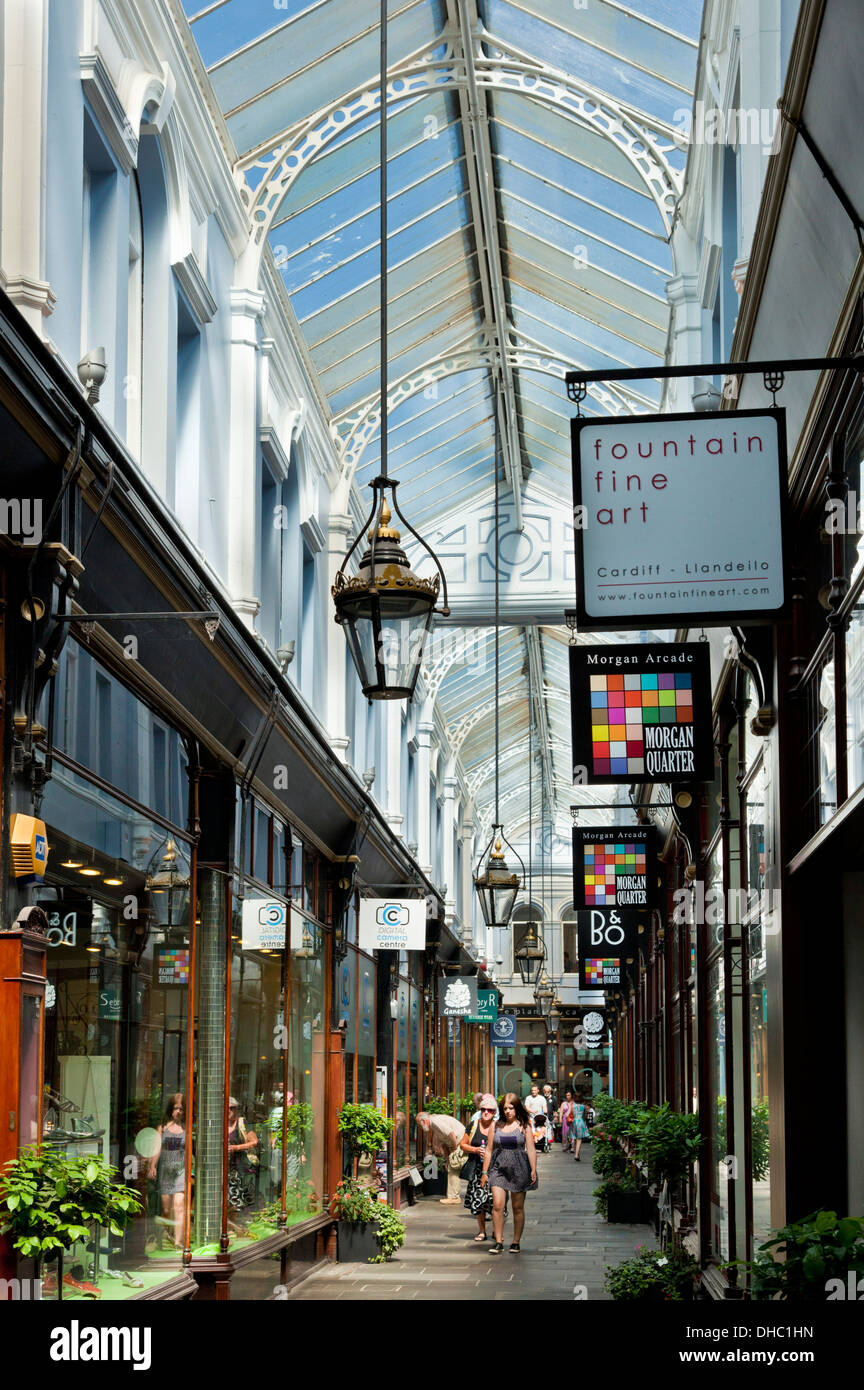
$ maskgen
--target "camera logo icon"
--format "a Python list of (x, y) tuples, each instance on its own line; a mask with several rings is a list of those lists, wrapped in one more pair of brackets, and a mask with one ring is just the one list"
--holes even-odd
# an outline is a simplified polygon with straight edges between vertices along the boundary
[(284, 927), (287, 923), (287, 908), (283, 903), (269, 902), (259, 908), (258, 919), (261, 925), (272, 927)]
[(376, 923), (380, 926), (395, 928), (406, 925), (409, 920), (409, 911), (405, 906), (399, 903), (390, 902), (378, 907), (376, 911)]

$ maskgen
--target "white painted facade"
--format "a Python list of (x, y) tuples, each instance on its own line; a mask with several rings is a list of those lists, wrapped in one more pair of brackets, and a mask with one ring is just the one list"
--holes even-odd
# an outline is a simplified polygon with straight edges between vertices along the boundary
[[(295, 644), (288, 673), (341, 758), (369, 788), (392, 829), (443, 893), (460, 936), (510, 983), (510, 933), (488, 943), (474, 904), (471, 874), (489, 833), (489, 817), (479, 814), (460, 754), (464, 732), (447, 728), (434, 669), (421, 675), (413, 706), (366, 705), (333, 614), (329, 587), (365, 512), (365, 499), (345, 485), (344, 443), (308, 355), (269, 245), (255, 236), (230, 138), (175, 0), (3, 0), (2, 136), (0, 269), (6, 291), (71, 372), (89, 349), (104, 348), (108, 370), (97, 407), (176, 517), (240, 616), (275, 655)], [(668, 357), (693, 362), (724, 355), (729, 346), (770, 152), (761, 145), (693, 144), (671, 241), (676, 274), (667, 287), (675, 311)], [(799, 0), (708, 0), (696, 101), (772, 111), (780, 89)], [(502, 597), (502, 617), (518, 624), (560, 621), (574, 582), (569, 501), (529, 485), (519, 502), (522, 514)], [(451, 573), (458, 621), (488, 623), (492, 612), (489, 496), (430, 538)], [(544, 904), (552, 969), (563, 977), (562, 917), (571, 903), (569, 843), (559, 823), (544, 897), (539, 890), (543, 858), (534, 846), (534, 900)], [(689, 409), (691, 382), (671, 383), (664, 408)], [(575, 977), (564, 977), (564, 998), (574, 999)]]

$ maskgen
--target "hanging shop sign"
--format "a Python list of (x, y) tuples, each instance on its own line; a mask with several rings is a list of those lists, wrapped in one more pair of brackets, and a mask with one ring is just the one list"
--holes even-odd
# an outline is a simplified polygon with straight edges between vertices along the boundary
[(581, 417), (571, 420), (577, 591), (577, 625), (584, 632), (692, 624), (728, 626), (731, 622), (775, 621), (788, 615), (783, 542), (787, 500), (785, 414), (781, 409), (713, 413), (691, 413), (597, 419)]
[(636, 946), (625, 941), (617, 948), (608, 948), (604, 953), (595, 945), (591, 945), (587, 938), (587, 929), (584, 937), (580, 926), (580, 967), (579, 971), (580, 989), (590, 990), (615, 988), (625, 983), (627, 976), (627, 960), (635, 956)]
[(582, 1028), (584, 1036), (584, 1045), (589, 1049), (596, 1049), (602, 1045), (604, 1026), (604, 1018), (602, 1014), (592, 1009), (584, 1015), (582, 1021)]
[(425, 899), (380, 899), (361, 899), (358, 923), (360, 949), (368, 952), (383, 949), (416, 951), (425, 950), (427, 913)]
[(673, 644), (584, 646), (570, 645), (571, 716), (574, 784), (626, 784), (638, 779), (670, 783), (714, 780), (710, 656), (708, 642)]
[(13, 813), (10, 819), (10, 844), (12, 871), (15, 878), (44, 878), (48, 857), (48, 847), (45, 821), (20, 813)]
[(577, 910), (634, 911), (643, 920), (655, 905), (657, 876), (656, 867), (655, 834), (653, 826), (619, 827), (574, 827), (572, 833), (574, 884), (574, 906)]
[(498, 996), (497, 989), (477, 990), (478, 1006), (476, 1013), (468, 1016), (468, 1022), (494, 1023), (498, 1016), (497, 1000)]
[(639, 927), (644, 928), (655, 902), (657, 885), (655, 834), (653, 826), (573, 828), (574, 904), (577, 912), (580, 988), (593, 989), (622, 984), (628, 962), (637, 960)]
[(517, 1034), (517, 1019), (514, 1013), (499, 1014), (490, 1029), (490, 1041), (493, 1046), (510, 1048), (515, 1045)]
[(438, 979), (438, 1011), (440, 1017), (470, 1019), (478, 1013), (478, 988), (476, 976), (451, 976)]

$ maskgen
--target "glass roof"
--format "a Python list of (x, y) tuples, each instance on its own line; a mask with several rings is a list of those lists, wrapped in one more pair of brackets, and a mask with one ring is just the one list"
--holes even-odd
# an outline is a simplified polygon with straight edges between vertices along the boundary
[[(389, 454), (402, 509), (414, 526), (434, 534), (436, 521), (492, 492), (496, 400), (504, 417), (503, 488), (521, 492), (528, 475), (563, 513), (570, 507), (569, 405), (562, 382), (564, 369), (646, 365), (645, 381), (593, 390), (582, 409), (591, 414), (656, 410), (661, 394), (649, 368), (664, 361), (671, 321), (665, 285), (674, 272), (668, 239), (687, 155), (680, 132), (691, 107), (703, 3), (695, 0), (389, 0), (388, 163)], [(326, 398), (348, 480), (362, 492), (379, 467), (379, 8), (375, 0), (183, 0), (187, 18), (236, 149), (254, 226), (267, 236)], [(564, 627), (502, 632), (501, 808), (509, 826), (527, 822), (528, 721), (546, 742), (544, 787), (559, 829), (568, 825), (570, 803), (614, 800), (608, 790), (571, 787), (567, 634)], [(482, 817), (490, 818), (495, 794), (492, 709), (461, 740), (460, 757)], [(453, 666), (440, 683), (439, 700), (451, 733), (492, 694), (489, 671)], [(537, 697), (529, 710), (529, 647)]]

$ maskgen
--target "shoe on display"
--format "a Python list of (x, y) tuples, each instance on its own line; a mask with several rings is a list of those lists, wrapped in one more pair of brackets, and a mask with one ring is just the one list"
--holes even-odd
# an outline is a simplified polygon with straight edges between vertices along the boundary
[(105, 1277), (119, 1280), (124, 1286), (138, 1288), (144, 1288), (144, 1283), (142, 1279), (133, 1275), (127, 1270), (118, 1270), (107, 1268), (103, 1272)]
[(53, 1090), (47, 1084), (43, 1088), (43, 1094), (50, 1104), (60, 1110), (70, 1112), (78, 1112), (80, 1108), (76, 1104), (60, 1093)]
[(82, 1296), (100, 1300), (102, 1296), (102, 1291), (95, 1285), (85, 1280), (79, 1280), (75, 1278), (70, 1274), (66, 1274), (63, 1279), (63, 1283), (64, 1289), (68, 1289)]

